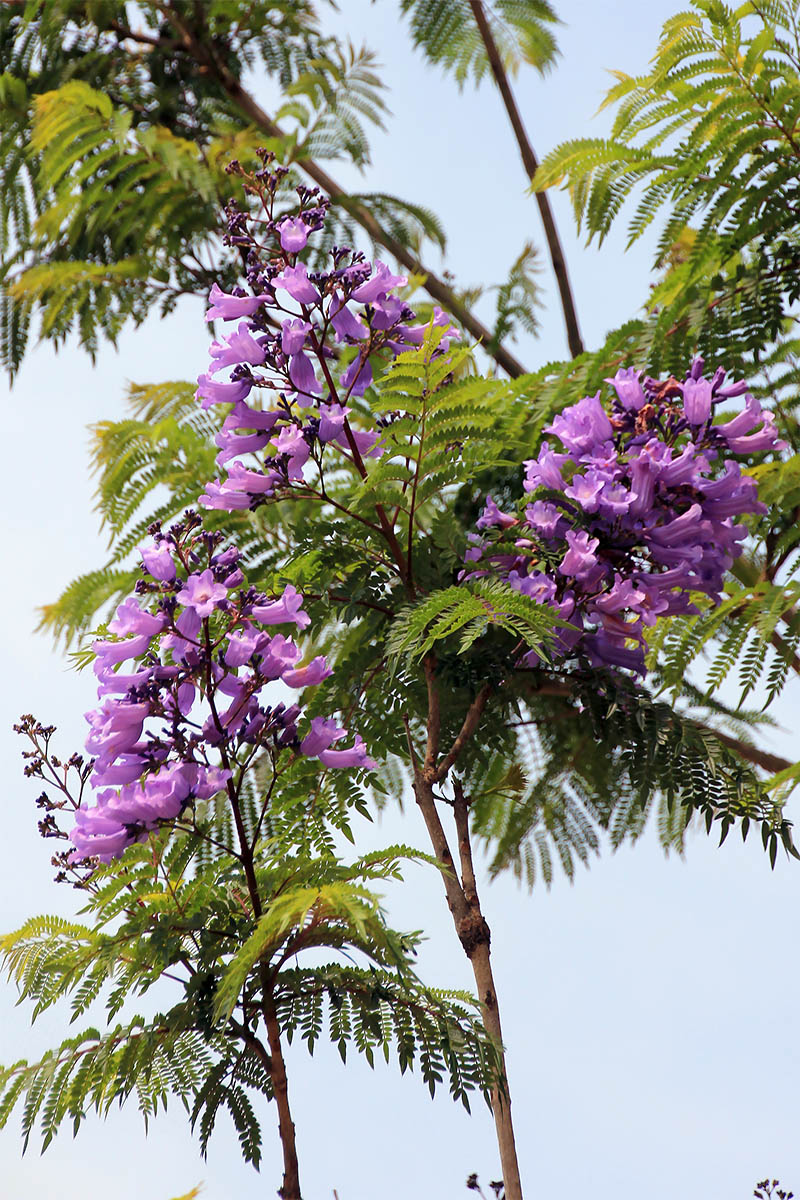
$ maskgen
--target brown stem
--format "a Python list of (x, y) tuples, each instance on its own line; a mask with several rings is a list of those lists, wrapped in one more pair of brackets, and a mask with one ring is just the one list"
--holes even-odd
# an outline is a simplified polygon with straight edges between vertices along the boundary
[[(710, 729), (709, 731), (722, 743), (734, 751), (744, 759), (769, 772), (776, 773), (786, 770), (794, 764), (781, 757), (748, 744), (718, 730)], [(704, 729), (709, 728), (698, 724), (699, 728)]]
[(461, 728), (448, 753), (436, 769), (434, 777), (437, 783), (443, 781), (469, 739), (475, 732), (492, 691), (491, 684), (485, 684), (481, 690), (474, 699), (468, 710)]
[(431, 655), (427, 655), (424, 661), (424, 668), (426, 680), (428, 699), (427, 743), (424, 764), (424, 769), (427, 774), (435, 774), (436, 766), (439, 750), (440, 722), (440, 708), (438, 692), (435, 677), (435, 661)]
[[(790, 761), (735, 737), (695, 719), (693, 725), (702, 732), (713, 736), (745, 760), (769, 772), (776, 773), (787, 769), (793, 765)], [(548, 681), (531, 689), (531, 694), (535, 696), (550, 696), (568, 699), (572, 697), (574, 689), (568, 680), (562, 681)], [(516, 722), (518, 726), (539, 724), (540, 717), (532, 720)], [(554, 719), (549, 715), (548, 720)]]
[[(280, 1031), (272, 993), (272, 984), (267, 963), (263, 958), (258, 965), (262, 992), (261, 1009), (267, 1030), (270, 1051), (269, 1072), (278, 1113), (279, 1134), (282, 1148), (284, 1167), (283, 1184), (278, 1193), (282, 1200), (301, 1200), (298, 1163), (294, 1125), (289, 1104), (287, 1075), (281, 1046)], [(238, 792), (231, 776), (227, 781), (227, 789), (235, 824), (240, 851), (239, 856), (244, 872), (254, 916), (258, 921), (263, 910), (255, 869), (253, 849), (249, 842), (241, 811)], [(220, 752), (223, 765), (230, 770), (224, 739), (225, 732), (216, 709), (210, 669), (211, 653), (209, 622), (204, 621), (207, 662), (207, 698), (216, 728), (221, 735)]]
[(263, 1006), (268, 1037), (270, 1056), (270, 1077), (278, 1114), (279, 1134), (283, 1152), (284, 1168), (283, 1182), (278, 1194), (282, 1200), (302, 1200), (300, 1188), (294, 1124), (292, 1119), (288, 1096), (288, 1083), (282, 1049), (279, 1024), (271, 997), (264, 997)]
[[(298, 162), (303, 171), (334, 201), (342, 205), (375, 242), (384, 246), (406, 270), (425, 275), (424, 287), (431, 297), (446, 307), (447, 311), (474, 337), (487, 348), (491, 345), (492, 333), (458, 298), (451, 288), (380, 224), (367, 208), (350, 198), (335, 180), (309, 157)], [(229, 69), (169, 4), (157, 4), (158, 9), (179, 33), (184, 48), (206, 72), (211, 74), (246, 118), (270, 137), (285, 138), (283, 132), (245, 89)], [(487, 351), (510, 377), (515, 378), (525, 373), (525, 368), (503, 345)]]
[[(491, 69), (515, 135), (526, 174), (532, 181), (539, 164), (529, 139), (518, 108), (481, 0), (470, 0), (470, 6), (484, 44)], [(548, 196), (545, 191), (536, 191), (535, 195), (558, 287), (566, 328), (569, 350), (573, 358), (583, 353), (584, 349), (565, 259)]]
[(437, 808), (431, 780), (422, 772), (416, 770), (414, 782), (415, 796), (427, 828), (435, 855), (441, 866), (447, 901), (458, 938), (471, 964), (485, 1029), (495, 1044), (502, 1078), (491, 1089), (491, 1103), (495, 1124), (506, 1200), (523, 1200), (512, 1119), (499, 1009), (490, 956), (490, 931), (481, 910), (474, 873), (468, 823), (467, 803), (460, 786), (456, 785), (454, 805), (461, 874), (459, 879)]

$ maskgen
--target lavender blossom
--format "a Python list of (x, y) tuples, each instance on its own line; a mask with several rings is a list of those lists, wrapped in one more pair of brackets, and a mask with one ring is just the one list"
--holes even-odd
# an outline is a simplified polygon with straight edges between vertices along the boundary
[[(85, 747), (92, 757), (85, 771), (97, 793), (93, 804), (83, 800), (76, 808), (68, 863), (109, 862), (162, 826), (193, 815), (194, 805), (229, 787), (238, 787), (256, 748), (273, 756), (294, 752), (332, 768), (371, 769), (374, 765), (358, 735), (347, 750), (330, 750), (349, 734), (332, 719), (314, 717), (304, 737), (297, 733), (301, 707), (266, 698), (265, 688), (303, 689), (317, 686), (332, 673), (321, 655), (300, 668), (301, 647), (273, 626), (292, 625), (300, 629), (310, 624), (301, 595), (291, 584), (275, 599), (249, 588), (233, 592), (244, 580), (236, 547), (217, 548), (222, 535), (204, 533), (196, 514), (189, 513), (173, 531), (164, 534), (156, 527), (154, 545), (142, 549), (145, 578), (137, 587), (137, 596), (121, 603), (109, 628), (119, 639), (94, 642), (100, 705), (85, 715), (90, 728)], [(116, 667), (132, 658), (137, 660), (135, 670), (121, 675)]]
[[(607, 381), (616, 393), (607, 411), (597, 394), (567, 408), (546, 427), (566, 448), (563, 454), (544, 442), (536, 458), (525, 464), (526, 501), (521, 512), (503, 513), (489, 496), (466, 555), (466, 575), (499, 574), (518, 590), (547, 605), (573, 625), (575, 632), (560, 631), (555, 644), (555, 655), (577, 654), (593, 666), (644, 674), (644, 630), (662, 616), (699, 612), (691, 597), (694, 592), (717, 604), (722, 594), (725, 574), (741, 551), (748, 530), (735, 519), (746, 513), (765, 513), (753, 479), (744, 475), (732, 455), (781, 450), (773, 417), (748, 393), (743, 411), (727, 421), (714, 421), (717, 406), (747, 391), (738, 382), (724, 387), (725, 372), (719, 369), (710, 380), (704, 377), (702, 359), (696, 359), (683, 383), (642, 378), (634, 369), (623, 369)], [(536, 654), (527, 654), (523, 665), (538, 665)]]

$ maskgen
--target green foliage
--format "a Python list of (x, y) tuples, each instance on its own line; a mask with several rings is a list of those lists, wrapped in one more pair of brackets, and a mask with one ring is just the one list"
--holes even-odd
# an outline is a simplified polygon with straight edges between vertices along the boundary
[(709, 660), (705, 673), (705, 686), (709, 695), (718, 689), (735, 669), (740, 693), (740, 707), (757, 686), (762, 685), (764, 692), (763, 707), (767, 708), (783, 688), (791, 671), (798, 668), (797, 650), (800, 643), (800, 621), (796, 608), (800, 585), (795, 581), (781, 586), (762, 580), (751, 586), (731, 586), (727, 598), (718, 606), (693, 617), (663, 622), (652, 641), (651, 657), (658, 668), (665, 687), (680, 693), (689, 667), (705, 651)]
[(279, 123), (286, 119), (299, 127), (292, 137), (291, 158), (348, 159), (361, 168), (369, 162), (369, 144), (363, 120), (381, 129), (386, 108), (381, 95), (383, 85), (378, 74), (374, 55), (365, 48), (357, 50), (350, 44), (346, 50), (333, 45), (326, 56), (318, 55), (309, 59), (304, 69), (286, 89), (286, 100), (274, 115)]
[(561, 683), (546, 678), (532, 681), (514, 716), (507, 718), (513, 749), (485, 766), (478, 758), (464, 780), (471, 793), (474, 828), (486, 845), (493, 875), (509, 868), (531, 887), (538, 879), (550, 886), (556, 862), (572, 878), (578, 861), (586, 864), (605, 839), (614, 849), (627, 840), (637, 840), (655, 809), (659, 838), (666, 849), (682, 849), (684, 832), (693, 818), (724, 836), (736, 822), (745, 834), (751, 825), (760, 825), (773, 862), (779, 844), (792, 853), (791, 825), (782, 815), (783, 796), (772, 795), (774, 784), (762, 784), (755, 772), (704, 723), (648, 696), (643, 690), (620, 692), (618, 682), (606, 691), (589, 679)]
[[(477, 84), (490, 70), (489, 60), (469, 0), (401, 0), (401, 10), (408, 17), (413, 43), (430, 62), (452, 72), (461, 86), (471, 76)], [(553, 27), (560, 22), (548, 0), (497, 0), (484, 7), (484, 13), (505, 69), (514, 72), (523, 60), (543, 73), (553, 66), (558, 54)]]
[[(314, 7), (307, 2), (209, 3), (188, 12), (175, 5), (166, 15), (156, 3), (141, 3), (132, 26), (124, 6), (56, 0), (46, 5), (0, 6), (0, 165), (0, 358), (13, 375), (25, 352), (36, 313), (44, 335), (59, 342), (72, 332), (92, 355), (104, 338), (113, 341), (126, 321), (138, 323), (155, 309), (169, 313), (181, 295), (206, 296), (214, 280), (228, 288), (237, 281), (242, 265), (235, 250), (223, 250), (220, 239), (222, 206), (234, 193), (223, 167), (234, 158), (247, 165), (257, 145), (266, 145), (288, 163), (342, 159), (361, 167), (369, 162), (368, 128), (382, 125), (385, 109), (382, 85), (372, 54), (320, 33)], [(360, 229), (350, 217), (355, 204), (366, 203), (400, 245), (419, 247), (428, 236), (443, 246), (442, 226), (426, 207), (386, 195), (356, 198), (336, 193), (328, 230), (329, 242), (356, 242)], [(253, 112), (236, 98), (244, 69), (266, 72), (282, 95), (257, 132)], [(300, 182), (294, 171), (287, 179), (287, 190)], [(212, 71), (196, 55), (211, 55)]]
[[(309, 763), (301, 761), (276, 792), (264, 774), (265, 794), (246, 786), (241, 794), (241, 816), (248, 838), (256, 839), (255, 866), (262, 913), (253, 911), (251, 886), (232, 847), (232, 814), (223, 796), (199, 809), (194, 819), (127, 851), (123, 860), (96, 869), (87, 883), (86, 922), (37, 917), (0, 941), (2, 963), (35, 1018), (55, 1004), (68, 1002), (73, 1022), (105, 1003), (109, 1029), (89, 1028), (33, 1063), (21, 1061), (0, 1072), (0, 1125), (21, 1105), (25, 1145), (37, 1126), (45, 1148), (66, 1119), (76, 1131), (91, 1109), (101, 1115), (133, 1098), (147, 1123), (173, 1096), (185, 1105), (205, 1151), (219, 1111), (228, 1109), (246, 1160), (259, 1165), (262, 1135), (252, 1096), (272, 1096), (271, 1059), (259, 1035), (259, 1023), (274, 1014), (281, 1036), (302, 1038), (311, 1053), (325, 1030), (344, 1059), (349, 1049), (364, 1055), (372, 1066), (377, 1050), (387, 1062), (393, 1054), (403, 1072), (417, 1064), (430, 1092), (446, 1079), (453, 1096), (469, 1107), (470, 1091), (487, 1092), (498, 1072), (496, 1049), (481, 1029), (477, 1007), (468, 995), (427, 989), (410, 970), (410, 955), (416, 939), (392, 932), (368, 883), (400, 877), (403, 862), (426, 857), (399, 845), (342, 864), (318, 836), (328, 805), (329, 789), (323, 776), (310, 796)], [(158, 983), (178, 990), (176, 1003), (152, 1016), (117, 1017)], [(310, 951), (316, 964), (300, 964)], [(366, 967), (351, 960), (354, 954), (366, 959)]]
[[(686, 682), (696, 658), (716, 638), (717, 654), (728, 655), (731, 630), (744, 628), (757, 607), (758, 619), (750, 632), (751, 650), (739, 669), (746, 698), (761, 677), (775, 694), (793, 665), (796, 638), (781, 625), (794, 597), (754, 579), (736, 587), (718, 613), (664, 622), (651, 644), (654, 679), (673, 690), (683, 714), (655, 705), (661, 750), (654, 761), (635, 751), (643, 777), (634, 777), (620, 747), (642, 747), (639, 726), (620, 720), (590, 724), (576, 703), (545, 693), (534, 700), (510, 684), (510, 666), (525, 644), (546, 659), (547, 644), (559, 622), (534, 602), (500, 583), (457, 581), (466, 547), (465, 530), (473, 527), (486, 491), (515, 503), (520, 494), (521, 460), (533, 452), (543, 425), (566, 403), (603, 385), (630, 330), (602, 353), (511, 383), (474, 376), (466, 348), (438, 354), (442, 331), (433, 326), (424, 346), (400, 355), (364, 400), (364, 410), (385, 416), (382, 458), (365, 462), (365, 478), (346, 463), (325, 475), (324, 495), (266, 505), (253, 513), (213, 514), (243, 547), (251, 577), (277, 587), (287, 580), (304, 590), (321, 651), (335, 666), (334, 676), (316, 689), (312, 712), (341, 711), (356, 722), (385, 775), (368, 782), (375, 802), (401, 801), (407, 782), (405, 717), (416, 737), (423, 737), (427, 696), (418, 664), (433, 649), (444, 694), (443, 745), (455, 739), (471, 701), (488, 680), (497, 688), (464, 764), (474, 794), (476, 830), (486, 839), (494, 869), (512, 868), (528, 880), (551, 879), (556, 861), (570, 873), (596, 851), (607, 832), (613, 842), (638, 836), (653, 811), (665, 845), (679, 846), (691, 814), (726, 808), (714, 798), (737, 796), (743, 763), (733, 750), (709, 759), (705, 742), (688, 752), (674, 730), (706, 726), (705, 738), (715, 743), (714, 724), (734, 722), (743, 747), (755, 714), (730, 715), (707, 693), (692, 693)], [(113, 540), (109, 568), (78, 581), (43, 617), (48, 627), (68, 638), (93, 626), (104, 604), (124, 593), (131, 579), (121, 567), (153, 518), (177, 515), (211, 474), (211, 417), (194, 403), (191, 386), (175, 384), (132, 390), (133, 420), (97, 428), (95, 447), (100, 509)], [(377, 503), (392, 513), (398, 545), (408, 554), (416, 591), (412, 599), (385, 559), (385, 542), (374, 518)], [(755, 467), (773, 509), (794, 497), (797, 470), (790, 464)], [(669, 779), (686, 768), (694, 784), (671, 805)], [(364, 798), (341, 784), (339, 815)], [(498, 786), (510, 774), (522, 790)], [(757, 795), (756, 782), (748, 775), (748, 795)]]
[[(210, 1047), (200, 1035), (170, 1026), (170, 1016), (157, 1015), (151, 1022), (137, 1017), (102, 1034), (93, 1027), (66, 1041), (34, 1063), (21, 1060), (0, 1073), (0, 1122), (4, 1125), (16, 1105), (23, 1104), (22, 1127), (25, 1148), (38, 1121), (43, 1150), (48, 1146), (65, 1119), (71, 1121), (73, 1133), (79, 1129), (89, 1108), (105, 1117), (114, 1103), (122, 1104), (134, 1094), (146, 1122), (166, 1105), (170, 1093), (185, 1102), (194, 1096), (212, 1060)], [(246, 1158), (257, 1166), (260, 1155), (257, 1141), (248, 1139), (244, 1146)]]
[(651, 294), (648, 307), (656, 315), (659, 346), (678, 332), (710, 357), (737, 364), (743, 353), (758, 360), (783, 331), (789, 309), (798, 296), (798, 242), (793, 208), (799, 162), (795, 128), (800, 107), (798, 26), (796, 0), (779, 0), (766, 6), (747, 2), (733, 9), (717, 0), (692, 0), (692, 8), (667, 20), (649, 71), (635, 78), (620, 72), (604, 103), (617, 107), (610, 139), (584, 138), (567, 142), (548, 155), (535, 176), (539, 190), (563, 182), (568, 187), (579, 225), (602, 242), (626, 202), (639, 196), (628, 224), (629, 244), (641, 236), (660, 213), (665, 218), (658, 242), (657, 265), (664, 275)]
[[(222, 169), (228, 156), (251, 157), (256, 141), (252, 132), (242, 131), (221, 136), (201, 147), (161, 126), (134, 126), (131, 112), (113, 106), (108, 96), (75, 79), (55, 91), (38, 94), (33, 101), (28, 151), (37, 164), (35, 183), (40, 210), (26, 243), (7, 259), (3, 270), (8, 294), (26, 321), (35, 306), (40, 310), (42, 335), (61, 341), (75, 328), (84, 347), (94, 355), (101, 333), (113, 341), (125, 320), (142, 321), (156, 304), (164, 314), (172, 309), (179, 295), (209, 288), (212, 275), (201, 263), (217, 243), (220, 230), (220, 206), (232, 189)], [(12, 369), (18, 364), (6, 347), (5, 364)]]
[(559, 620), (548, 607), (538, 604), (500, 580), (478, 580), (459, 586), (454, 586), (433, 594), (407, 611), (399, 613), (387, 642), (387, 651), (390, 657), (399, 660), (404, 657), (419, 661), (426, 657), (440, 642), (460, 633), (456, 652), (463, 655), (492, 625), (512, 635), (514, 642), (535, 649), (539, 655), (546, 657), (546, 647), (556, 627), (567, 627), (567, 623)]

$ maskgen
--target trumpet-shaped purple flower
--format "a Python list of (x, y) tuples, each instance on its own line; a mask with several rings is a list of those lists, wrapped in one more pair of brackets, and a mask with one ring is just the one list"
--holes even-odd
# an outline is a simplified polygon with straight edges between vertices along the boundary
[[(82, 801), (75, 812), (70, 863), (93, 859), (107, 862), (160, 827), (181, 818), (192, 820), (192, 808), (230, 786), (238, 788), (253, 759), (253, 746), (274, 757), (288, 750), (309, 758), (330, 754), (326, 766), (341, 768), (374, 766), (360, 737), (345, 751), (330, 750), (349, 733), (331, 718), (314, 717), (301, 743), (297, 729), (300, 706), (265, 703), (264, 691), (278, 681), (297, 690), (319, 684), (332, 673), (321, 655), (300, 668), (301, 648), (282, 632), (271, 632), (269, 627), (289, 623), (301, 628), (309, 624), (300, 593), (289, 584), (278, 599), (271, 600), (250, 587), (236, 594), (231, 590), (245, 581), (234, 545), (218, 551), (219, 535), (202, 532), (197, 515), (190, 512), (174, 534), (155, 531), (156, 544), (143, 554), (155, 571), (137, 586), (137, 596), (120, 604), (113, 625), (117, 632), (131, 634), (123, 642), (97, 641), (100, 706), (85, 715), (90, 729), (85, 746), (91, 757), (91, 783), (97, 790), (95, 802)], [(139, 669), (126, 676), (116, 675), (115, 666), (129, 657), (137, 657)], [(198, 567), (187, 575), (184, 562)]]
[(267, 294), (255, 295), (239, 295), (224, 293), (215, 282), (212, 286), (209, 296), (211, 307), (207, 310), (205, 318), (208, 322), (216, 319), (229, 320), (251, 315), (257, 311), (261, 305), (271, 299)]
[(320, 295), (309, 279), (307, 269), (302, 262), (294, 266), (286, 266), (280, 275), (276, 276), (272, 281), (272, 287), (284, 290), (295, 300), (302, 305), (315, 305), (320, 299)]
[(208, 374), (212, 374), (225, 367), (245, 363), (257, 366), (263, 365), (265, 361), (265, 349), (251, 334), (247, 322), (242, 321), (234, 333), (230, 333), (220, 341), (212, 342), (210, 349), (212, 364)]
[[(549, 606), (576, 627), (574, 632), (559, 631), (554, 646), (556, 654), (579, 653), (593, 665), (644, 673), (643, 630), (662, 616), (697, 612), (690, 595), (698, 591), (718, 603), (725, 573), (740, 553), (747, 530), (734, 519), (744, 513), (764, 513), (753, 478), (746, 477), (730, 455), (781, 449), (773, 419), (750, 394), (741, 413), (724, 422), (714, 423), (715, 407), (746, 391), (740, 384), (724, 387), (725, 371), (704, 378), (702, 360), (696, 360), (683, 383), (645, 379), (632, 369), (621, 370), (609, 381), (616, 395), (607, 414), (598, 396), (587, 397), (559, 414), (546, 429), (560, 439), (566, 452), (561, 454), (544, 441), (536, 458), (526, 463), (525, 491), (534, 495), (521, 514), (500, 512), (490, 499), (478, 525), (484, 537), (474, 537), (465, 559), (476, 574), (500, 574), (516, 589)], [(553, 554), (561, 549), (561, 560), (553, 571)], [(522, 659), (527, 666), (534, 665), (535, 654)]]
[(216, 404), (225, 403), (236, 403), (246, 399), (252, 389), (252, 385), (246, 378), (228, 382), (216, 381), (208, 372), (198, 376), (198, 387), (195, 395), (201, 402), (202, 408), (208, 408)]
[(115, 616), (108, 626), (109, 632), (118, 635), (139, 634), (145, 634), (151, 637), (160, 632), (164, 627), (166, 617), (161, 613), (155, 614), (143, 611), (139, 602), (136, 598), (130, 597), (117, 608)]
[(220, 602), (227, 598), (227, 589), (223, 584), (216, 582), (213, 573), (209, 568), (200, 573), (190, 575), (181, 591), (177, 595), (177, 599), (187, 608), (193, 609), (197, 616), (201, 618), (210, 616)]
[(310, 623), (310, 619), (302, 608), (303, 596), (291, 585), (287, 585), (280, 599), (267, 604), (259, 604), (252, 607), (251, 612), (253, 619), (264, 625), (271, 625), (285, 623), (294, 623), (299, 629), (306, 628)]
[(166, 582), (172, 582), (176, 576), (176, 566), (168, 544), (161, 542), (149, 547), (144, 545), (139, 551), (145, 571), (155, 579)]
[(310, 230), (301, 217), (289, 218), (282, 220), (279, 229), (279, 238), (282, 249), (290, 253), (296, 253), (300, 251), (306, 246)]
[(317, 685), (332, 674), (332, 669), (328, 666), (324, 656), (317, 656), (310, 663), (303, 667), (285, 670), (282, 675), (282, 681), (292, 688), (303, 688)]

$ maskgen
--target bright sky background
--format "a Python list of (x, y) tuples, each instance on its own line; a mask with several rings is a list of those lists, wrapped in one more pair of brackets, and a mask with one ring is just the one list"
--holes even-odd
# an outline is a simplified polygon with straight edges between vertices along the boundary
[[(665, 860), (653, 837), (597, 861), (571, 885), (559, 877), (551, 892), (524, 893), (509, 879), (484, 889), (503, 1013), (521, 1159), (529, 1196), (603, 1200), (740, 1200), (768, 1173), (800, 1192), (797, 918), (800, 867), (780, 858), (773, 873), (755, 838), (744, 847), (733, 835), (721, 850), (699, 833), (690, 838), (686, 858)], [(23, 779), (11, 723), (25, 710), (59, 726), (65, 753), (84, 741), (83, 713), (93, 702), (92, 677), (75, 675), (45, 639), (34, 635), (37, 605), (54, 599), (70, 578), (101, 563), (105, 547), (92, 508), (93, 482), (87, 475), (89, 422), (122, 416), (125, 383), (192, 377), (205, 368), (207, 340), (198, 305), (188, 304), (175, 315), (123, 334), (118, 352), (104, 348), (95, 367), (73, 346), (56, 355), (44, 346), (31, 355), (6, 403), (6, 588), (2, 591), (7, 681), (0, 704), (7, 851), (0, 888), (1, 928), (15, 928), (34, 912), (71, 912), (77, 896), (52, 882), (48, 847), (36, 837), (35, 787)], [(374, 164), (362, 183), (336, 168), (347, 185), (389, 191), (427, 203), (442, 216), (450, 236), (447, 265), (462, 282), (500, 281), (527, 238), (542, 244), (539, 222), (497, 94), (489, 84), (463, 93), (419, 62), (389, 0), (340, 0), (340, 21), (355, 40), (366, 39), (384, 62), (394, 117), (374, 143)], [(443, 1094), (431, 1103), (418, 1078), (400, 1078), (395, 1068), (344, 1067), (323, 1045), (311, 1060), (295, 1046), (290, 1053), (290, 1081), (306, 1200), (408, 1200), (463, 1200), (466, 1175), (477, 1170), (485, 1186), (499, 1174), (491, 1118), (480, 1106), (470, 1119)], [(203, 1163), (179, 1107), (156, 1119), (147, 1138), (133, 1106), (103, 1122), (91, 1117), (75, 1142), (67, 1128), (41, 1159), (36, 1146), (21, 1160), (17, 1120), (0, 1134), (0, 1190), (4, 1200), (169, 1199), (204, 1181), (207, 1200), (251, 1200), (274, 1195), (281, 1178), (275, 1111), (264, 1111), (264, 1161), (260, 1175), (242, 1165), (225, 1117)], [(593, 119), (612, 68), (642, 71), (674, 2), (618, 0), (614, 6), (562, 0), (561, 65), (545, 83), (525, 72), (516, 87), (532, 141), (540, 155), (562, 140), (607, 129), (607, 115)], [(621, 230), (598, 252), (578, 242), (564, 197), (554, 197), (587, 345), (632, 314), (649, 288), (651, 244), (624, 255)], [(432, 984), (470, 987), (470, 972), (454, 937), (438, 879), (418, 868), (390, 899), (394, 925), (429, 930), (421, 971)], [(64, 1036), (66, 1016), (55, 1010), (33, 1028), (5, 984), (0, 990), (0, 1062), (31, 1056)], [(365, 836), (376, 844), (425, 843), (421, 821), (412, 805), (403, 814), (391, 809)], [(531, 368), (565, 353), (560, 312), (550, 308), (540, 341), (517, 348)], [(786, 730), (772, 738), (774, 749), (797, 758), (798, 689), (795, 683), (776, 712)]]

